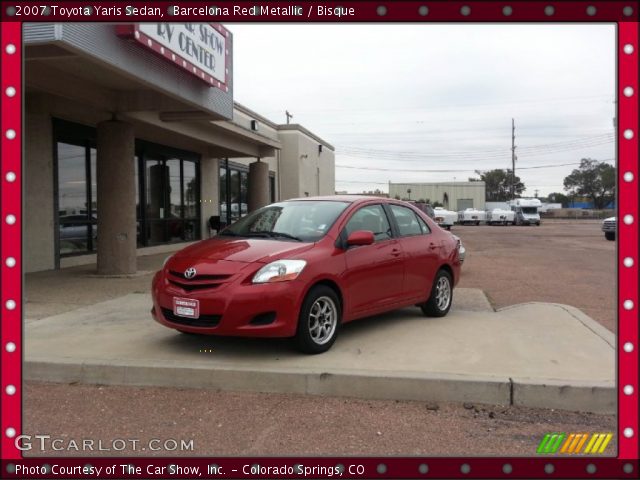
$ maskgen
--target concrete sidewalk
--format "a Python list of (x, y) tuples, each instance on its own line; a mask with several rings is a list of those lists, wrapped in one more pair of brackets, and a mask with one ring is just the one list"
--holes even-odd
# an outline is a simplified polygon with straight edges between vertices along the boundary
[(314, 356), (301, 355), (290, 348), (288, 340), (278, 340), (204, 337), (184, 335), (156, 324), (150, 317), (150, 297), (146, 294), (132, 294), (43, 319), (27, 322), (25, 329), (26, 345), (24, 372), (26, 380), (107, 384), (208, 388), (224, 390), (298, 393), (380, 399), (470, 402), (552, 408), (613, 414), (616, 408), (614, 335), (578, 310), (565, 305), (534, 303), (520, 305), (493, 312), (481, 291), (470, 291), (457, 297), (450, 315), (440, 319), (423, 317), (417, 308), (409, 308), (346, 325), (332, 349), (325, 354)]

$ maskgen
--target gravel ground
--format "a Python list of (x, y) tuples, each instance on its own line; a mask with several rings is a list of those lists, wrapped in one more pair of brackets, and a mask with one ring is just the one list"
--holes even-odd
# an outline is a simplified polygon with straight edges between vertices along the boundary
[[(534, 455), (541, 438), (548, 432), (615, 432), (616, 424), (614, 416), (512, 407), (463, 404), (446, 404), (400, 401), (380, 401), (277, 394), (239, 393), (160, 388), (41, 384), (26, 384), (23, 433), (28, 434), (46, 434), (66, 441), (87, 439), (101, 440), (104, 449), (115, 439), (139, 439), (140, 449), (151, 439), (193, 440), (193, 451), (134, 451), (129, 448), (121, 452), (32, 451), (27, 455), (148, 455), (171, 456), (185, 455), (208, 456), (239, 455), (334, 455), (479, 455), (524, 456)], [(615, 437), (606, 452), (615, 455)]]
[(568, 304), (579, 308), (611, 331), (616, 331), (616, 242), (607, 241), (600, 229), (602, 222), (589, 220), (543, 220), (542, 226), (454, 226), (451, 231), (460, 237), (468, 250), (459, 287), (483, 288), (495, 309), (519, 303), (536, 301)]

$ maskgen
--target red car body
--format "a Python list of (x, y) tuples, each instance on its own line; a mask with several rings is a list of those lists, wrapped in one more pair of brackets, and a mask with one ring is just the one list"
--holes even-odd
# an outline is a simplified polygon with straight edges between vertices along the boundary
[[(403, 307), (423, 303), (428, 299), (436, 273), (441, 269), (448, 270), (454, 286), (459, 281), (461, 264), (458, 254), (458, 240), (418, 209), (404, 202), (376, 197), (333, 196), (299, 199), (295, 201), (340, 201), (348, 204), (322, 238), (312, 243), (302, 243), (284, 239), (227, 237), (222, 235), (196, 243), (174, 254), (155, 275), (152, 282), (153, 318), (163, 325), (184, 332), (233, 336), (290, 337), (295, 335), (302, 303), (310, 289), (318, 284), (329, 285), (337, 294), (341, 307), (341, 323), (347, 322)], [(429, 234), (393, 238), (367, 245), (346, 248), (340, 244), (341, 233), (353, 213), (364, 206), (377, 204), (389, 205), (394, 204), (411, 208), (430, 228)], [(251, 280), (261, 268), (273, 261), (286, 258), (306, 260), (306, 266), (295, 280), (272, 283), (255, 284)], [(199, 300), (199, 319), (184, 319), (174, 313), (174, 298)], [(198, 274), (191, 280), (185, 279), (184, 271), (194, 267)]]

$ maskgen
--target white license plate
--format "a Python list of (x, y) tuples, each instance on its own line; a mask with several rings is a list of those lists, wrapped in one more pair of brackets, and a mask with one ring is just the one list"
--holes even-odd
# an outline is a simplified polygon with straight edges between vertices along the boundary
[(188, 318), (192, 318), (196, 319), (199, 318), (199, 300), (185, 298), (173, 297), (173, 311), (175, 315)]

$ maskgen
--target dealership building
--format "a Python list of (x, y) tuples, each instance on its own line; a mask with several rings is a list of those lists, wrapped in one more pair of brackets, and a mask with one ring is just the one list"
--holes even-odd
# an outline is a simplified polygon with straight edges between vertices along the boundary
[(136, 272), (136, 256), (175, 250), (187, 243), (208, 237), (216, 232), (210, 227), (235, 221), (246, 213), (272, 202), (297, 197), (334, 194), (335, 182), (334, 146), (300, 125), (274, 123), (233, 100), (233, 36), (219, 24), (130, 24), (126, 25), (37, 23), (24, 25), (25, 92), (24, 149), (24, 263), (26, 273), (94, 263), (101, 275), (128, 275)]
[(389, 197), (395, 198), (426, 201), (432, 203), (438, 202), (446, 209), (457, 211), (463, 210), (467, 208), (475, 208), (481, 210), (485, 210), (486, 188), (485, 182), (481, 181), (473, 181), (471, 182), (442, 182), (420, 183), (389, 183)]

